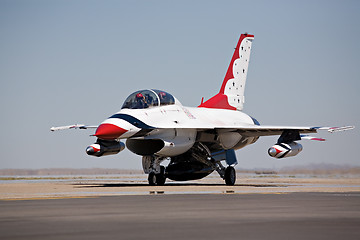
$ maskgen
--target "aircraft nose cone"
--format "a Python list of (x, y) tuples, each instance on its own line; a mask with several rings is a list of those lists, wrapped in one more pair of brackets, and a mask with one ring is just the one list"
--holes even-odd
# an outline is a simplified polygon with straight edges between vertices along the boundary
[(112, 124), (106, 123), (102, 123), (97, 129), (94, 135), (95, 136), (101, 139), (106, 140), (114, 140), (118, 138), (123, 134), (127, 132), (128, 130), (122, 128)]

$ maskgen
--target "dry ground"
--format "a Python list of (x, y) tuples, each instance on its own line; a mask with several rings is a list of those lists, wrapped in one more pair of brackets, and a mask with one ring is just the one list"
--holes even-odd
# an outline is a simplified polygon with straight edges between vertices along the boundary
[(360, 177), (326, 177), (318, 178), (290, 176), (286, 177), (273, 175), (248, 176), (238, 175), (236, 186), (226, 186), (223, 180), (216, 175), (212, 175), (207, 178), (198, 181), (184, 182), (177, 182), (167, 181), (166, 186), (148, 186), (146, 179), (146, 175), (118, 175), (115, 177), (106, 176), (94, 177), (24, 177), (19, 179), (15, 178), (0, 178), (0, 199), (27, 199), (89, 197), (105, 196), (128, 195), (169, 194), (200, 194), (204, 193), (223, 194), (272, 193), (311, 192), (360, 192)]

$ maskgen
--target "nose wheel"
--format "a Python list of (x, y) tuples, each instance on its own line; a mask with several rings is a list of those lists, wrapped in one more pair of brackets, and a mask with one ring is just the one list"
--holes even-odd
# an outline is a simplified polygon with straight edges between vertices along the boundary
[(156, 174), (154, 172), (150, 172), (148, 178), (148, 182), (150, 186), (162, 186), (164, 185), (166, 180), (165, 173), (165, 169), (162, 165), (160, 173)]

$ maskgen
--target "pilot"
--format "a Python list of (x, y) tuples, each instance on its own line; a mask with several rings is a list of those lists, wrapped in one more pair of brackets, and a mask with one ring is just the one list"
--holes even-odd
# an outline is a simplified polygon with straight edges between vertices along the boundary
[(136, 104), (135, 108), (137, 109), (141, 109), (149, 107), (148, 106), (148, 105), (145, 100), (145, 98), (142, 93), (138, 93), (137, 95), (136, 93)]
[(168, 103), (167, 102), (167, 98), (166, 100), (167, 96), (165, 92), (159, 92), (158, 96), (159, 95), (161, 105)]
[(174, 100), (172, 96), (169, 93), (163, 92), (162, 91), (158, 93), (158, 97), (159, 95), (161, 105), (167, 105), (174, 104)]
[(164, 92), (160, 92), (159, 94), (160, 98), (164, 99), (166, 97), (166, 93)]

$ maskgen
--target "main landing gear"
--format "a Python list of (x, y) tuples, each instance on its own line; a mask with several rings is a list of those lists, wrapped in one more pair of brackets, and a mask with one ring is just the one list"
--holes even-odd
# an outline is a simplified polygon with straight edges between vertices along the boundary
[[(165, 158), (163, 158), (152, 156), (143, 156), (142, 160), (144, 173), (148, 175), (148, 181), (149, 185), (154, 186), (163, 186), (166, 180), (165, 171), (165, 167), (160, 165), (161, 162), (165, 160)], [(209, 173), (214, 170), (218, 172), (221, 178), (224, 179), (226, 185), (231, 186), (235, 185), (236, 179), (236, 172), (233, 166), (229, 165), (228, 167), (224, 167), (220, 161), (216, 161), (212, 159), (207, 158), (205, 162), (205, 160), (201, 161), (207, 163), (203, 165), (211, 168)], [(194, 179), (199, 179), (197, 178), (191, 178)]]
[(235, 169), (231, 166), (230, 166), (226, 168), (224, 178), (226, 185), (231, 186), (233, 186), (235, 184), (236, 180), (236, 173)]
[(235, 167), (229, 166), (225, 168), (221, 163), (222, 162), (216, 162), (216, 170), (220, 176), (221, 178), (225, 180), (225, 184), (229, 186), (231, 186), (235, 185), (236, 179), (236, 172), (234, 168)]

